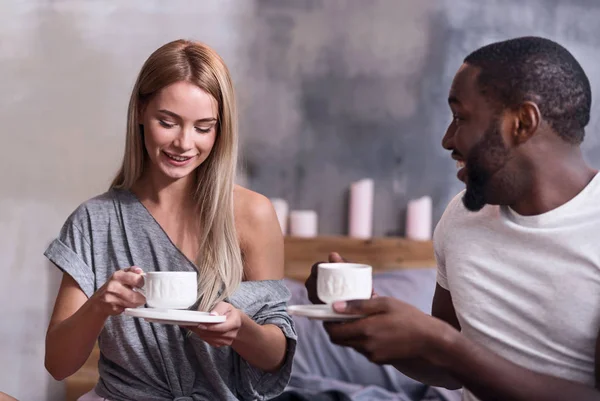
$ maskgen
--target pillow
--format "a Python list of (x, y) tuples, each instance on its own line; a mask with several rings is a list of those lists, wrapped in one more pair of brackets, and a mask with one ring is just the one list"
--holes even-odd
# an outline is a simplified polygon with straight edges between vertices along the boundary
[[(405, 393), (411, 399), (420, 399), (426, 391), (428, 387), (404, 375), (391, 366), (387, 365), (383, 366), (372, 363), (353, 349), (332, 344), (320, 321), (294, 316), (298, 338), (297, 346), (290, 385), (297, 388), (323, 390), (323, 383), (315, 383), (315, 377), (365, 386), (376, 386), (394, 393)], [(436, 282), (436, 268), (419, 268), (388, 271), (373, 274), (373, 287), (378, 295), (395, 297), (418, 308), (426, 313), (430, 313)], [(292, 294), (288, 305), (310, 304), (304, 284), (287, 278), (285, 281)]]

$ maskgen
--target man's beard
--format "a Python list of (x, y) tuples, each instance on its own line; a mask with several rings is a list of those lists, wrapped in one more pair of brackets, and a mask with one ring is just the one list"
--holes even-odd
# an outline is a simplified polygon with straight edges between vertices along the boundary
[(466, 191), (462, 199), (464, 206), (470, 211), (476, 212), (482, 209), (488, 202), (486, 195), (490, 181), (493, 175), (504, 166), (508, 158), (509, 151), (504, 144), (499, 128), (499, 120), (494, 119), (484, 134), (482, 138), (470, 151), (466, 161), (467, 173)]

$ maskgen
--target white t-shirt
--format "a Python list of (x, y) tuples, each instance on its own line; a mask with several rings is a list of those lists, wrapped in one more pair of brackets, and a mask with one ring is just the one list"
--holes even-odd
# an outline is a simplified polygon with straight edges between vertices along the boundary
[[(521, 216), (508, 207), (488, 205), (478, 212), (469, 212), (462, 203), (463, 192), (451, 201), (435, 230), (434, 237), (435, 251), (438, 264), (437, 284), (450, 291), (458, 320), (466, 337), (509, 360), (530, 370), (594, 386), (595, 341), (600, 327), (600, 173), (578, 195), (565, 204), (544, 214), (533, 216)], [(465, 390), (463, 400), (477, 400), (472, 394)]]

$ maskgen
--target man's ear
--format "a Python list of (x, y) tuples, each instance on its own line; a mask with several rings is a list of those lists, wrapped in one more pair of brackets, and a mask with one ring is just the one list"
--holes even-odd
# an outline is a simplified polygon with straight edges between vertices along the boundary
[(513, 135), (513, 141), (516, 146), (526, 142), (535, 135), (541, 123), (541, 113), (536, 103), (530, 101), (526, 101), (519, 106), (515, 111), (515, 125)]

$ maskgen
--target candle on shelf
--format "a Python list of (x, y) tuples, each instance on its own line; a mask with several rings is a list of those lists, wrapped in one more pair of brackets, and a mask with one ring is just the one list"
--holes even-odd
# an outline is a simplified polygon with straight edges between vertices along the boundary
[(290, 233), (292, 236), (309, 238), (316, 237), (318, 232), (318, 220), (316, 211), (310, 210), (294, 210), (290, 212)]
[(406, 227), (406, 237), (413, 240), (418, 240), (425, 241), (431, 239), (432, 229), (432, 199), (428, 195), (423, 197), (409, 201), (407, 208)]
[(278, 198), (271, 198), (271, 203), (272, 203), (276, 213), (281, 229), (283, 235), (286, 235), (287, 231), (288, 211), (289, 210), (288, 203), (284, 199)]
[(351, 184), (349, 202), (349, 236), (356, 238), (367, 239), (372, 237), (373, 206), (374, 188), (374, 181), (371, 179), (363, 179)]

